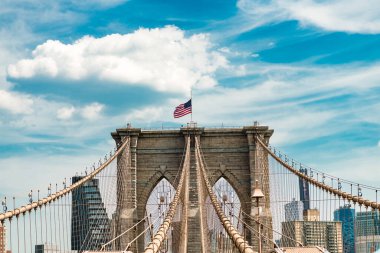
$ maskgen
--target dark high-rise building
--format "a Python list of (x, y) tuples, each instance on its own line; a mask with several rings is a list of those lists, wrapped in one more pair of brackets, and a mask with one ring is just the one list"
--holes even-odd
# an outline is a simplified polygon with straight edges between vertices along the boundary
[[(72, 217), (71, 224), (72, 222), (71, 235), (71, 249), (80, 251), (89, 250), (99, 250), (102, 245), (110, 240), (110, 224), (111, 222), (107, 215), (107, 213), (102, 200), (99, 188), (99, 183), (98, 179), (92, 179), (73, 191), (72, 196)], [(73, 185), (84, 177), (76, 176), (72, 178)]]
[[(310, 205), (309, 188), (309, 183), (305, 180), (300, 177), (299, 178), (299, 183), (300, 199), (303, 203), (303, 210), (305, 211), (310, 209)], [(305, 169), (301, 168), (299, 171), (307, 176), (307, 169)]]
[(355, 231), (354, 233), (355, 227), (355, 210), (351, 208), (351, 205), (345, 205), (334, 211), (334, 221), (340, 221), (342, 222), (342, 226), (343, 248), (343, 252), (346, 253), (355, 253)]

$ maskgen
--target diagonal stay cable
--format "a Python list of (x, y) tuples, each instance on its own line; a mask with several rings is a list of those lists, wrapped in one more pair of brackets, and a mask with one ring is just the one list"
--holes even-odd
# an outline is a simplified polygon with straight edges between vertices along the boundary
[(108, 242), (102, 245), (100, 251), (105, 251), (105, 247), (113, 242), (122, 236), (127, 233), (141, 223), (141, 222), (146, 221), (149, 216), (147, 214), (145, 217), (138, 222), (134, 224), (134, 225), (123, 232)]
[[(270, 230), (275, 233), (287, 238), (288, 239), (293, 241), (298, 245), (302, 246), (304, 245), (300, 242), (290, 237), (285, 235), (278, 231), (272, 228), (261, 222), (256, 218), (247, 213), (242, 210), (240, 210), (240, 212), (251, 220), (264, 227)], [(245, 224), (248, 227), (252, 228), (251, 232), (252, 231), (256, 234), (258, 234), (258, 231), (251, 226), (242, 219), (235, 214), (231, 214), (235, 217), (241, 222)], [(277, 243), (264, 235), (262, 235), (262, 237), (267, 239), (277, 245)], [(228, 210), (228, 211), (232, 213), (232, 212), (231, 208), (227, 205), (226, 206)], [(220, 196), (220, 193), (217, 194)]]
[(158, 221), (162, 218), (165, 213), (166, 212), (162, 212), (152, 223), (150, 226), (149, 228), (149, 226), (145, 228), (142, 232), (129, 242), (124, 250), (124, 252), (128, 252), (127, 251), (136, 240), (143, 235), (157, 223), (158, 223)]
[(198, 138), (195, 138), (196, 158), (200, 166), (203, 178), (212, 204), (218, 216), (229, 236), (232, 240), (238, 249), (242, 253), (254, 253), (253, 249), (238, 231), (234, 227), (230, 221), (225, 215), (220, 205), (208, 179), (205, 169), (204, 164), (202, 157)]
[(153, 239), (144, 250), (144, 253), (157, 253), (160, 248), (163, 242), (166, 237), (169, 227), (170, 228), (173, 217), (174, 217), (178, 202), (183, 191), (183, 185), (185, 178), (186, 173), (189, 169), (190, 165), (190, 138), (188, 135), (186, 142), (186, 153), (182, 171), (179, 183), (178, 182), (177, 190), (172, 202), (170, 203), (170, 207), (168, 212), (163, 222), (160, 226)]

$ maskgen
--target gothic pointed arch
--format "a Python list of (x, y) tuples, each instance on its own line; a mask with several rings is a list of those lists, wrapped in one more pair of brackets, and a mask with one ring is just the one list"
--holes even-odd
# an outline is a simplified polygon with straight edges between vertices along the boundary
[(217, 182), (218, 182), (222, 179), (224, 179), (232, 188), (236, 193), (238, 197), (241, 204), (241, 208), (244, 210), (248, 210), (249, 209), (250, 197), (250, 192), (246, 190), (249, 190), (249, 187), (242, 187), (242, 186), (245, 182), (238, 178), (232, 173), (228, 170), (222, 171), (218, 170), (214, 177), (210, 179), (212, 185), (215, 186)]
[(239, 217), (241, 209), (241, 200), (238, 195), (237, 191), (235, 189), (228, 181), (225, 177), (221, 176), (214, 184), (213, 186), (213, 190), (217, 197), (219, 202), (220, 203), (225, 215), (226, 215), (235, 226), (239, 223)]
[[(145, 206), (145, 215), (148, 216), (145, 226), (147, 228), (151, 225), (150, 233), (145, 233), (145, 245), (151, 241), (151, 236), (157, 232), (158, 225), (162, 223), (165, 218), (166, 211), (168, 210), (171, 203), (174, 197), (176, 191), (172, 184), (168, 181), (166, 177), (161, 176), (149, 194)], [(172, 239), (169, 233), (164, 243), (167, 250), (172, 249)]]

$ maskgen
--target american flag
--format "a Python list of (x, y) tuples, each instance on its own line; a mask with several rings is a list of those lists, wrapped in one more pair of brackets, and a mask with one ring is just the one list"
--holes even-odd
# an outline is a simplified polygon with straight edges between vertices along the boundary
[(178, 106), (176, 108), (173, 114), (175, 119), (186, 115), (192, 113), (192, 108), (191, 99), (185, 103), (181, 104)]

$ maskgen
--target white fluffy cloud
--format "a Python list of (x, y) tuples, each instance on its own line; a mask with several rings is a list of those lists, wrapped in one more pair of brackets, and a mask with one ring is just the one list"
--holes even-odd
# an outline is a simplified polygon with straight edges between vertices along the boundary
[(58, 119), (63, 120), (67, 120), (72, 119), (75, 115), (79, 115), (83, 118), (89, 120), (94, 120), (99, 118), (104, 108), (104, 104), (96, 103), (96, 102), (84, 106), (75, 108), (74, 106), (65, 106), (58, 109), (56, 115)]
[(268, 1), (252, 0), (239, 0), (238, 7), (253, 18), (257, 18), (261, 22), (275, 22), (283, 20), (299, 20), (301, 24), (315, 26), (328, 31), (341, 31), (353, 33), (363, 33), (374, 34), (380, 32), (380, 16), (378, 11), (380, 7), (380, 2), (377, 0), (331, 0), (327, 1), (309, 0), (272, 0)]
[(89, 105), (88, 105), (83, 108), (81, 113), (83, 117), (87, 119), (92, 120), (96, 119), (100, 117), (100, 113), (101, 113), (104, 107), (104, 105), (97, 103), (93, 103)]
[(217, 84), (214, 75), (218, 69), (227, 67), (227, 60), (219, 51), (213, 50), (207, 34), (196, 34), (186, 38), (184, 31), (172, 26), (162, 28), (150, 29), (140, 29), (127, 35), (114, 34), (99, 38), (86, 36), (76, 41), (72, 44), (64, 44), (59, 41), (49, 40), (36, 48), (31, 59), (23, 59), (8, 67), (8, 76), (15, 79), (31, 78), (35, 77), (46, 78), (54, 78), (76, 80), (96, 79), (102, 82), (114, 82), (131, 85), (144, 85), (159, 91), (182, 92), (188, 92), (191, 86), (202, 88), (211, 87)]
[(30, 96), (17, 93), (10, 92), (5, 90), (0, 90), (0, 109), (2, 109), (14, 114), (27, 114), (32, 112), (32, 108), (33, 102), (32, 98)]
[[(250, 124), (257, 120), (276, 129), (273, 140), (277, 145), (292, 144), (345, 131), (356, 124), (370, 123), (376, 125), (380, 125), (380, 118), (376, 112), (380, 109), (380, 104), (376, 104), (379, 95), (376, 91), (380, 86), (380, 65), (376, 63), (371, 65), (361, 66), (354, 64), (344, 66), (312, 67), (300, 66), (302, 67), (267, 64), (257, 64), (248, 67), (248, 74), (252, 75), (265, 76), (265, 80), (259, 83), (241, 87), (217, 87), (211, 92), (196, 93), (193, 105), (195, 120), (202, 124), (208, 124), (223, 123), (230, 126)], [(326, 106), (332, 98), (336, 99), (336, 103)], [(349, 100), (345, 100), (347, 96), (353, 97)]]
[(57, 114), (57, 118), (62, 120), (66, 120), (71, 118), (76, 110), (74, 110), (76, 109), (72, 106), (68, 107), (65, 107), (58, 109)]

